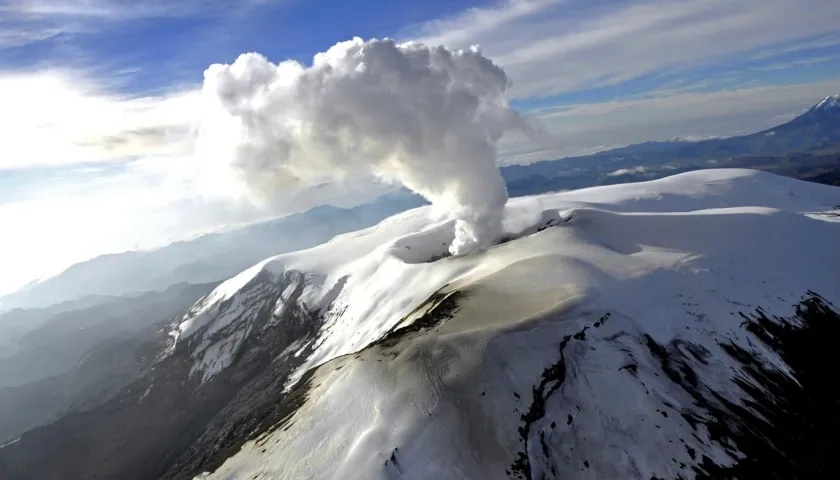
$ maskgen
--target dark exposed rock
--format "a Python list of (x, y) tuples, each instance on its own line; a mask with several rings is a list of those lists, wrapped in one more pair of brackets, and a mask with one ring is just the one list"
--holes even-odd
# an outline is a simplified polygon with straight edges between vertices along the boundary
[(409, 324), (392, 330), (387, 333), (381, 338), (372, 344), (371, 346), (377, 345), (386, 347), (395, 345), (407, 336), (425, 330), (429, 330), (454, 317), (457, 312), (458, 306), (458, 301), (464, 293), (457, 291), (445, 293), (441, 291), (447, 287), (445, 285), (442, 290), (435, 293), (425, 302), (418, 307), (416, 310), (407, 316), (410, 317), (416, 312), (429, 308), (426, 312)]
[[(542, 419), (546, 416), (546, 402), (559, 390), (566, 378), (566, 365), (564, 351), (570, 341), (585, 341), (585, 332), (591, 327), (587, 325), (576, 333), (565, 336), (558, 346), (559, 356), (558, 360), (542, 372), (540, 383), (533, 387), (532, 401), (527, 412), (521, 415), (522, 424), (519, 428), (519, 435), (524, 449), (518, 453), (516, 459), (507, 472), (511, 478), (523, 480), (532, 480), (531, 460), (528, 454), (528, 447), (531, 431), (535, 423)], [(541, 441), (545, 460), (550, 461), (551, 457), (541, 432)], [(609, 318), (608, 314), (598, 320), (599, 325)], [(549, 465), (549, 470), (556, 471), (555, 465)], [(570, 414), (567, 421), (571, 423), (572, 418)]]
[[(837, 477), (833, 454), (840, 445), (840, 397), (833, 383), (836, 344), (840, 338), (840, 316), (831, 304), (815, 293), (809, 291), (790, 318), (771, 317), (761, 310), (744, 316), (743, 328), (778, 355), (790, 369), (790, 374), (779, 370), (755, 349), (750, 350), (729, 341), (722, 344), (723, 350), (743, 367), (733, 381), (740, 388), (742, 401), (734, 402), (708, 387), (696, 367), (708, 364), (709, 352), (701, 346), (677, 338), (663, 346), (648, 335), (642, 340), (666, 377), (689, 394), (694, 402), (686, 405), (664, 405), (677, 411), (696, 431), (700, 428), (730, 456), (730, 461), (719, 464), (684, 441), (684, 447), (693, 465), (673, 459), (680, 469), (691, 469), (698, 478), (712, 480), (737, 479), (817, 479)], [(545, 478), (556, 478), (559, 467), (553, 463), (558, 456), (544, 431), (532, 434), (537, 422), (546, 416), (546, 401), (559, 389), (568, 374), (563, 352), (570, 341), (586, 341), (585, 329), (567, 336), (559, 344), (560, 358), (543, 372), (541, 381), (534, 387), (532, 404), (522, 416), (523, 423), (519, 431), (523, 449), (507, 472), (511, 478), (533, 480), (530, 455), (537, 454), (528, 448), (528, 442), (539, 440)], [(636, 375), (637, 365), (630, 364), (621, 369)], [(659, 409), (662, 418), (670, 418), (669, 411)], [(573, 421), (572, 415), (567, 414), (567, 426)], [(671, 478), (660, 473), (651, 478)], [(583, 464), (587, 469), (590, 463), (584, 459)]]
[[(790, 369), (790, 375), (771, 366), (757, 350), (748, 350), (728, 340), (720, 346), (742, 366), (742, 372), (733, 380), (743, 393), (743, 401), (736, 403), (705, 387), (690, 366), (689, 358), (682, 352), (689, 351), (696, 361), (706, 357), (695, 348), (686, 349), (686, 342), (675, 341), (664, 347), (648, 337), (647, 345), (652, 354), (660, 360), (662, 369), (668, 377), (691, 395), (700, 411), (683, 408), (682, 417), (695, 429), (702, 425), (712, 439), (726, 450), (732, 459), (732, 465), (718, 465), (705, 455), (693, 468), (699, 479), (816, 479), (837, 477), (833, 455), (840, 444), (840, 395), (833, 384), (836, 342), (840, 336), (840, 316), (829, 303), (810, 291), (796, 309), (792, 318), (768, 317), (761, 309), (750, 315), (743, 314), (744, 328), (780, 356)], [(687, 446), (687, 452), (692, 459), (696, 458), (696, 451)]]
[(749, 351), (732, 343), (723, 344), (728, 353), (742, 364), (745, 375), (735, 380), (746, 395), (744, 405), (735, 405), (722, 399), (723, 408), (709, 408), (722, 435), (735, 445), (742, 456), (733, 466), (721, 467), (707, 461), (697, 469), (700, 479), (820, 479), (837, 478), (837, 467), (834, 456), (840, 444), (840, 396), (835, 385), (837, 357), (836, 348), (840, 335), (840, 314), (830, 304), (812, 291), (798, 306), (792, 318), (771, 318), (760, 310), (748, 316), (744, 327), (781, 357), (790, 369), (790, 375), (769, 366), (756, 351)]

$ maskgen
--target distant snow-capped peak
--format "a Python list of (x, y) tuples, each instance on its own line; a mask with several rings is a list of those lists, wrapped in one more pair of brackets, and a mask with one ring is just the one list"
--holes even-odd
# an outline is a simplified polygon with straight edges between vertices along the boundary
[(832, 95), (825, 98), (815, 106), (815, 109), (822, 109), (826, 110), (840, 107), (840, 95)]
[(719, 136), (713, 135), (688, 135), (684, 136), (676, 136), (665, 141), (670, 142), (681, 143), (694, 142), (698, 142), (706, 140), (721, 138), (723, 138)]

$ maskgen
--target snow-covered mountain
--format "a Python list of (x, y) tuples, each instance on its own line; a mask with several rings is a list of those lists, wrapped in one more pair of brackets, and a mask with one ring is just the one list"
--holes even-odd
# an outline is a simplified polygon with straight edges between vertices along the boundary
[(829, 110), (840, 109), (840, 95), (833, 95), (825, 98), (815, 106), (816, 109), (823, 110)]
[[(323, 312), (323, 324), (299, 373), (321, 365), (306, 385), (308, 399), (282, 427), (249, 443), (210, 477), (235, 478), (673, 478), (738, 465), (743, 453), (737, 437), (712, 431), (718, 420), (709, 414), (750, 405), (750, 387), (763, 387), (749, 372), (753, 365), (731, 351), (750, 352), (766, 369), (801, 382), (783, 356), (746, 329), (741, 314), (789, 317), (809, 290), (830, 301), (840, 301), (840, 222), (828, 212), (840, 204), (840, 189), (805, 184), (757, 172), (723, 170), (682, 175), (661, 181), (609, 188), (597, 188), (516, 201), (509, 208), (509, 231), (514, 240), (477, 255), (441, 259), (452, 236), (451, 223), (430, 223), (424, 210), (414, 210), (373, 228), (310, 250), (267, 260), (227, 283), (178, 326), (179, 342), (201, 331), (217, 331), (239, 318), (242, 303), (253, 296), (244, 285), (260, 273), (280, 278), (295, 272), (304, 308)], [(239, 333), (199, 349), (194, 371), (206, 377), (230, 361)], [(275, 309), (285, 308), (285, 296), (267, 299)]]
[(158, 366), (106, 406), (37, 430), (0, 449), (0, 477), (43, 478), (60, 471), (67, 477), (252, 479), (297, 478), (329, 479), (768, 478), (825, 478), (840, 424), (840, 409), (830, 381), (840, 320), (835, 307), (840, 298), (840, 189), (747, 170), (705, 170), (647, 182), (512, 199), (507, 206), (504, 240), (493, 248), (466, 256), (448, 257), (453, 223), (434, 219), (428, 207), (403, 212), (368, 229), (337, 237), (323, 245), (265, 260), (219, 286), (163, 332)]

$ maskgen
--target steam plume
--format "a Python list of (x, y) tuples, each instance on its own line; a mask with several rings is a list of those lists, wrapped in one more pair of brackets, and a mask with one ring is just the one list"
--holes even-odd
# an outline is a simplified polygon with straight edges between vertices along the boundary
[(220, 155), (253, 194), (266, 202), (290, 187), (310, 185), (329, 180), (371, 173), (383, 179), (398, 182), (421, 195), (456, 220), (456, 236), (449, 250), (456, 255), (492, 244), (500, 234), (503, 208), (507, 200), (507, 192), (496, 163), (495, 143), (506, 130), (529, 131), (526, 123), (507, 103), (503, 95), (510, 84), (504, 72), (474, 48), (456, 51), (413, 43), (397, 44), (391, 40), (362, 40), (356, 37), (316, 55), (310, 67), (288, 60), (275, 65), (257, 53), (242, 54), (232, 65), (213, 64), (205, 72), (203, 94), (214, 110), (202, 130), (200, 140), (207, 152)]

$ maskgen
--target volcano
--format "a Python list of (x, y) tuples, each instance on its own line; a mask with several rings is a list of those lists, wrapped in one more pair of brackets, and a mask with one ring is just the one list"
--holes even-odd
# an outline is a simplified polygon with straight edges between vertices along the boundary
[(505, 209), (505, 243), (465, 255), (445, 255), (454, 233), (453, 220), (432, 220), (427, 206), (403, 212), (367, 229), (337, 237), (317, 247), (264, 260), (226, 282), (156, 334), (155, 363), (141, 377), (101, 405), (68, 414), (0, 448), (0, 478), (426, 479), (430, 478), (513, 479), (828, 478), (832, 473), (840, 410), (833, 384), (834, 347), (840, 331), (839, 189), (750, 170), (719, 169), (686, 173), (659, 180), (512, 199)]

